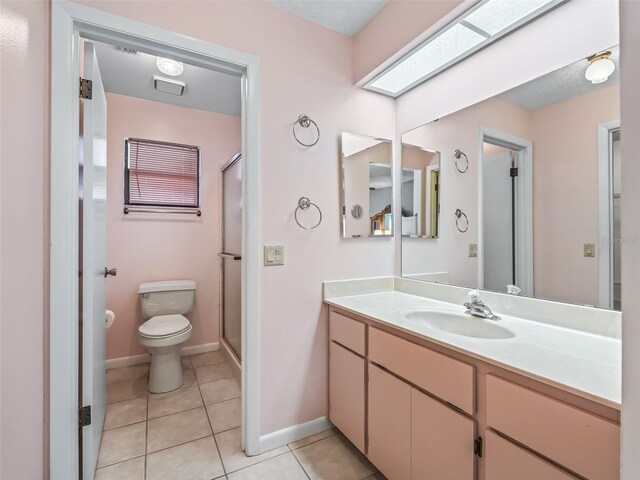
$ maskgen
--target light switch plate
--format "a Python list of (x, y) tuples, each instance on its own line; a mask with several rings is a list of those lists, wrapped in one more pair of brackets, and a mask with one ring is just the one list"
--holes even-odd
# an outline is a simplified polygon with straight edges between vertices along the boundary
[(271, 266), (284, 265), (284, 246), (280, 245), (269, 245), (271, 246), (264, 245), (264, 266)]
[(477, 257), (477, 244), (469, 244), (469, 257)]
[(584, 244), (584, 257), (595, 257), (595, 244)]

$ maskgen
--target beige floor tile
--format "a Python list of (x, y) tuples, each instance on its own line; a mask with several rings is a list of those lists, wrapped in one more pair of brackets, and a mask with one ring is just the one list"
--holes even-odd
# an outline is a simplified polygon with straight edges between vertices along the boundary
[(108, 384), (135, 380), (143, 378), (146, 379), (148, 375), (149, 368), (149, 364), (145, 363), (141, 364), (123, 367), (106, 370), (106, 383)]
[(140, 422), (146, 421), (147, 417), (147, 398), (137, 398), (135, 399), (127, 400), (110, 404), (106, 406), (106, 413), (104, 425), (104, 430), (108, 430), (114, 428)]
[(212, 351), (208, 352), (191, 356), (191, 361), (194, 368), (202, 366), (207, 365), (222, 363), (226, 361), (223, 351)]
[(145, 480), (145, 457), (139, 457), (137, 458), (120, 463), (102, 468), (96, 470), (95, 480)]
[(212, 382), (200, 384), (200, 389), (205, 405), (211, 404), (240, 397), (241, 395), (241, 388), (239, 380), (235, 378), (229, 378)]
[(183, 372), (183, 386), (193, 385), (197, 385), (197, 383), (194, 370), (192, 369), (184, 369)]
[(174, 446), (211, 435), (211, 431), (208, 419), (204, 408), (198, 408), (186, 411), (148, 421), (148, 430), (147, 453), (149, 453)]
[(184, 386), (176, 390), (167, 393), (159, 394), (149, 394), (149, 419), (160, 417), (203, 406), (202, 400), (198, 386)]
[(209, 436), (204, 438), (147, 455), (147, 480), (209, 480), (225, 474), (213, 437)]
[(361, 480), (377, 472), (374, 466), (341, 435), (335, 435), (293, 451), (311, 480)]
[(134, 458), (145, 454), (145, 445), (146, 423), (137, 423), (137, 424), (121, 427), (103, 432), (98, 459), (97, 466), (102, 467)]
[(236, 428), (215, 435), (225, 469), (228, 474), (239, 469), (253, 465), (267, 459), (271, 458), (289, 451), (286, 446), (266, 452), (260, 455), (249, 457), (245, 455), (241, 448), (241, 428)]
[(146, 398), (147, 392), (147, 378), (141, 378), (137, 380), (115, 383), (107, 385), (106, 392), (107, 390), (107, 396), (106, 403), (108, 404), (135, 398)]
[(228, 476), (229, 480), (307, 480), (308, 478), (291, 452), (284, 454), (232, 473)]
[(195, 368), (195, 372), (198, 383), (206, 383), (228, 378), (234, 378), (233, 370), (227, 362), (223, 363), (202, 366)]
[(241, 426), (241, 399), (238, 398), (230, 400), (220, 402), (207, 406), (207, 411), (214, 433), (218, 433), (227, 430)]
[(311, 436), (307, 437), (295, 442), (289, 444), (289, 447), (293, 450), (297, 449), (320, 440), (327, 438), (337, 433), (337, 429), (333, 428), (327, 430)]

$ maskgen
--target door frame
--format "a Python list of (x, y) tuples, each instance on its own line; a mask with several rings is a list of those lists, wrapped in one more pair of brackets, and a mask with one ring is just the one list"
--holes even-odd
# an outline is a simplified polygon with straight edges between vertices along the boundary
[(518, 176), (520, 180), (517, 193), (516, 258), (516, 272), (520, 289), (525, 296), (534, 297), (533, 229), (533, 185), (532, 142), (485, 126), (480, 126), (478, 137), (478, 196), (478, 236), (477, 241), (478, 253), (478, 288), (484, 288), (483, 221), (482, 220), (483, 212), (483, 144), (486, 142), (518, 152), (519, 168)]
[(242, 340), (245, 356), (242, 372), (242, 420), (243, 446), (248, 456), (260, 453), (260, 283), (260, 61), (259, 57), (88, 7), (62, 0), (51, 2), (51, 116), (50, 269), (49, 386), (50, 392), (49, 411), (50, 479), (55, 480), (71, 480), (79, 477), (78, 418), (79, 368), (79, 353), (78, 206), (79, 74), (79, 37), (125, 46), (242, 77), (242, 117), (243, 185), (242, 194), (245, 207), (243, 215), (242, 320)]
[(613, 133), (621, 129), (621, 121), (619, 119), (602, 123), (597, 125), (598, 151), (599, 231), (599, 298), (598, 307), (606, 309), (613, 309), (614, 277), (612, 257), (614, 245), (613, 224), (613, 203), (612, 199), (613, 189)]

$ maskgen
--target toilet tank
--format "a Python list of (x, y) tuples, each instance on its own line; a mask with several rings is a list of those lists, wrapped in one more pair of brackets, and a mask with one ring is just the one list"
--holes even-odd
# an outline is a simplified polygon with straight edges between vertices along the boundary
[(196, 285), (195, 281), (189, 280), (170, 280), (168, 281), (147, 282), (139, 285), (138, 293), (139, 293), (142, 312), (145, 319), (160, 315), (178, 314), (187, 315), (191, 313), (194, 306)]

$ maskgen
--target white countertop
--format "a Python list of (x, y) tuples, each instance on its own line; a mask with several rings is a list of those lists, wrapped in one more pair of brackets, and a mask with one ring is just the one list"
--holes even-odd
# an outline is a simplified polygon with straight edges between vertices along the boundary
[[(502, 318), (495, 323), (515, 333), (515, 337), (506, 339), (494, 339), (476, 338), (453, 334), (431, 328), (427, 325), (416, 327), (414, 321), (410, 327), (404, 315), (412, 311), (431, 308), (459, 309), (463, 313), (464, 306), (396, 291), (325, 298), (325, 302), (378, 322), (388, 325), (478, 359), (620, 410), (621, 398), (621, 341), (616, 338), (511, 316), (495, 311)], [(479, 318), (478, 321), (490, 321)]]

